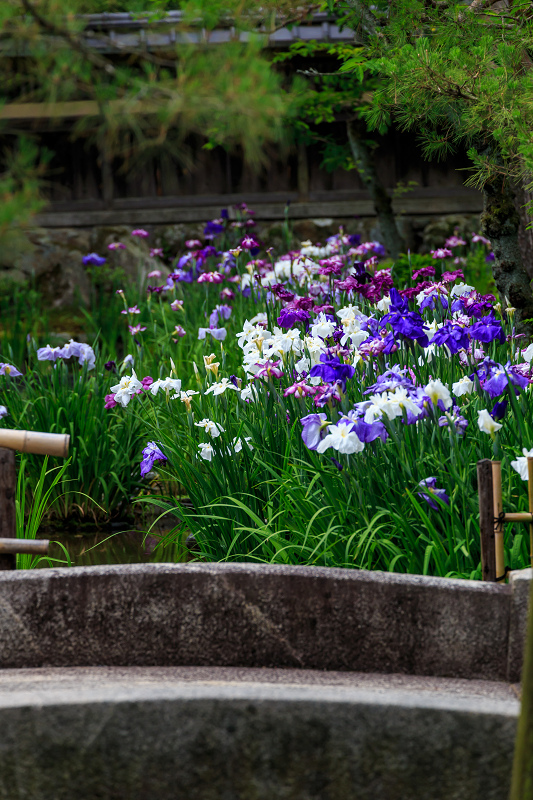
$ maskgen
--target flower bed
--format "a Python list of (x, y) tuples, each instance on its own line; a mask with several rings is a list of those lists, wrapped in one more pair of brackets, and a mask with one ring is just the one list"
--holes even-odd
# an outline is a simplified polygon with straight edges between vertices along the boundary
[[(87, 494), (105, 506), (103, 485), (110, 481), (125, 503), (139, 490), (138, 460), (145, 487), (156, 481), (161, 496), (146, 498), (177, 517), (176, 528), (162, 539), (162, 547), (180, 538), (185, 528), (195, 535), (199, 557), (211, 560), (244, 560), (366, 568), (446, 576), (481, 577), (475, 464), (479, 458), (498, 457), (504, 464), (506, 502), (518, 510), (526, 509), (525, 455), (533, 445), (531, 422), (532, 346), (513, 330), (513, 308), (502, 308), (492, 295), (482, 295), (464, 280), (463, 267), (485, 259), (489, 242), (476, 234), (469, 245), (457, 235), (427, 256), (402, 257), (395, 265), (385, 259), (382, 245), (339, 233), (320, 246), (309, 244), (277, 256), (242, 229), (252, 228), (250, 212), (242, 208), (236, 224), (223, 217), (206, 225), (207, 244), (191, 240), (168, 276), (163, 253), (153, 248), (152, 255), (161, 258), (161, 269), (149, 273), (141, 289), (121, 288), (108, 300), (129, 339), (129, 355), (118, 359), (119, 340), (104, 332), (101, 350), (71, 342), (62, 348), (32, 348), (24, 379), (5, 375), (1, 399), (17, 427), (38, 421), (37, 385), (42, 398), (58, 392), (67, 402), (77, 391), (88, 432), (85, 446), (88, 454), (96, 438), (106, 450)], [(528, 543), (519, 527), (506, 530), (506, 562), (513, 570), (529, 565)], [(185, 506), (175, 500), (178, 484), (189, 500)], [(54, 430), (41, 416), (38, 428)], [(111, 260), (120, 243), (115, 242), (106, 257)], [(170, 488), (165, 498), (160, 490), (164, 480)], [(102, 255), (87, 256), (101, 267)]]

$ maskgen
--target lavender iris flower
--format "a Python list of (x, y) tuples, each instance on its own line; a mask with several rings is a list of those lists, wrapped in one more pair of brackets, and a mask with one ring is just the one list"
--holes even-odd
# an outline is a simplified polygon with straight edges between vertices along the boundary
[(208, 332), (216, 341), (221, 341), (225, 340), (228, 331), (224, 328), (205, 328), (199, 327), (198, 332), (198, 339), (201, 340), (205, 339)]
[(318, 413), (308, 415), (300, 419), (303, 427), (302, 434), (302, 438), (307, 448), (311, 450), (316, 450), (319, 443), (326, 435), (326, 430), (323, 424), (327, 418), (325, 413)]
[(6, 407), (2, 405), (0, 405), (0, 419), (8, 415), (8, 411)]
[(435, 497), (441, 500), (448, 505), (450, 502), (449, 497), (444, 489), (438, 489), (436, 486), (437, 481), (436, 477), (430, 477), (420, 481), (419, 486), (423, 491), (417, 493), (419, 497), (423, 499), (435, 510), (440, 509), (433, 499)]
[(468, 349), (469, 343), (468, 336), (465, 329), (457, 325), (453, 325), (452, 321), (446, 321), (442, 327), (437, 330), (430, 343), (442, 346), (446, 346), (449, 350), (451, 354), (455, 354), (462, 349)]
[(100, 256), (96, 253), (90, 253), (82, 258), (82, 263), (85, 265), (101, 266), (106, 263), (106, 258)]
[(364, 395), (384, 392), (393, 390), (399, 387), (410, 389), (413, 388), (412, 380), (406, 376), (407, 368), (401, 369), (399, 365), (395, 365), (378, 377), (375, 383), (370, 386), (365, 390)]
[(302, 309), (298, 309), (293, 307), (287, 307), (282, 310), (280, 315), (277, 319), (277, 324), (282, 328), (292, 328), (295, 324), (309, 320), (310, 316), (309, 312)]
[(232, 307), (226, 304), (216, 305), (209, 318), (210, 326), (212, 328), (217, 328), (218, 323), (219, 319), (222, 320), (228, 320), (232, 313)]
[(45, 345), (47, 346), (37, 349), (37, 359), (40, 361), (50, 360), (55, 362), (61, 355), (62, 348), (56, 347), (52, 347), (49, 345)]
[(17, 377), (23, 375), (18, 369), (13, 366), (6, 363), (0, 363), (0, 375), (6, 375), (12, 377)]
[(147, 446), (143, 449), (142, 454), (143, 457), (140, 466), (140, 473), (143, 478), (152, 470), (153, 466), (156, 461), (166, 461), (168, 460), (159, 447), (156, 442), (148, 442)]
[(325, 353), (320, 356), (320, 363), (312, 367), (309, 373), (311, 377), (320, 377), (326, 383), (333, 383), (340, 381), (345, 389), (347, 379), (351, 379), (355, 373), (355, 368), (351, 365), (341, 363), (338, 356), (332, 357)]

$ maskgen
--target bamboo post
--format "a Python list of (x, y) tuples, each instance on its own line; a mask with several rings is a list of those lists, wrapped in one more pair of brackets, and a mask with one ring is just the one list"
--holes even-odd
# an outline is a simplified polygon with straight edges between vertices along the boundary
[[(16, 509), (15, 505), (16, 485), (16, 478), (15, 455), (14, 450), (0, 446), (0, 537), (10, 539), (16, 539)], [(0, 570), (14, 570), (16, 566), (16, 555), (12, 553), (0, 553)]]
[(15, 500), (17, 479), (16, 475), (15, 450), (31, 453), (67, 457), (71, 436), (64, 434), (56, 434), (7, 429), (0, 429), (0, 570), (16, 570), (16, 553), (47, 554), (49, 541), (16, 539), (16, 511)]
[[(528, 458), (527, 463), (527, 496), (528, 504), (527, 506), (530, 512), (533, 513), (533, 458)], [(529, 556), (531, 560), (531, 565), (533, 568), (533, 520), (529, 524)]]
[(482, 576), (482, 580), (494, 582), (497, 576), (496, 572), (494, 528), (493, 497), (493, 486), (492, 463), (489, 459), (482, 459), (477, 464), (478, 488), (480, 519), (480, 529)]
[(501, 473), (501, 461), (492, 461), (493, 489), (494, 542), (495, 550), (496, 581), (505, 579), (504, 533), (504, 522), (502, 518), (503, 511), (502, 496)]

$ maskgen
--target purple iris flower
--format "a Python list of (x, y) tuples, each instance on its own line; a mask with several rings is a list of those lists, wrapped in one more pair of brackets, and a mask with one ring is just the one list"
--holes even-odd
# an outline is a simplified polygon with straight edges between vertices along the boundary
[(106, 258), (100, 256), (96, 253), (90, 253), (82, 258), (82, 263), (87, 266), (88, 265), (101, 266), (106, 263)]
[(116, 373), (116, 362), (112, 360), (105, 363), (104, 366), (105, 369), (114, 373)]
[(355, 367), (351, 365), (341, 363), (338, 356), (331, 357), (329, 354), (325, 353), (320, 356), (320, 363), (312, 367), (309, 373), (311, 377), (320, 377), (326, 383), (333, 383), (337, 381), (341, 381), (344, 391), (346, 384), (346, 380), (352, 378), (355, 373)]
[(385, 442), (389, 435), (382, 420), (377, 420), (371, 423), (365, 423), (363, 419), (359, 419), (355, 423), (352, 429), (357, 435), (361, 442), (369, 443), (379, 438), (384, 442)]
[(352, 264), (354, 271), (354, 276), (360, 283), (364, 284), (372, 281), (372, 276), (367, 272), (365, 267), (365, 263), (361, 261), (356, 261)]
[(298, 309), (293, 307), (287, 307), (281, 310), (280, 316), (277, 319), (277, 324), (282, 328), (292, 328), (295, 324), (309, 320), (310, 316), (309, 312), (302, 309)]
[(407, 313), (409, 309), (408, 305), (408, 301), (400, 294), (396, 288), (392, 287), (389, 293), (390, 301), (390, 309), (393, 311), (403, 313)]
[(303, 428), (302, 433), (302, 438), (307, 448), (311, 450), (316, 450), (319, 443), (326, 435), (326, 430), (323, 424), (327, 418), (325, 413), (318, 413), (308, 415), (300, 419)]
[(215, 221), (208, 221), (204, 229), (204, 237), (207, 239), (213, 239), (218, 236), (224, 232), (224, 227), (219, 223)]
[(467, 419), (460, 414), (460, 410), (456, 405), (445, 415), (440, 417), (438, 420), (439, 427), (454, 427), (456, 431), (459, 435), (464, 435), (469, 423)]
[(427, 308), (433, 310), (435, 309), (437, 297), (439, 299), (443, 309), (447, 310), (449, 305), (447, 298), (442, 295), (437, 293), (433, 293), (426, 296), (419, 306), (420, 313)]
[(485, 262), (487, 263), (490, 263), (495, 261), (495, 255), (493, 251), (489, 252), (485, 258)]
[(378, 393), (393, 390), (399, 387), (408, 388), (413, 388), (412, 380), (406, 376), (407, 368), (401, 369), (399, 365), (395, 365), (378, 377), (375, 383), (370, 386), (364, 391), (363, 395)]
[(212, 328), (216, 328), (218, 324), (219, 320), (227, 320), (231, 317), (232, 310), (231, 306), (226, 304), (216, 305), (209, 318), (210, 326)]
[(437, 481), (436, 477), (430, 477), (420, 481), (419, 486), (423, 491), (417, 493), (419, 497), (425, 500), (434, 510), (440, 509), (433, 499), (435, 497), (441, 500), (448, 505), (450, 502), (449, 497), (444, 489), (438, 489), (436, 486)]
[(468, 349), (469, 341), (466, 330), (460, 326), (454, 324), (450, 321), (446, 321), (442, 327), (437, 330), (430, 343), (441, 346), (445, 346), (449, 349), (451, 354), (455, 354), (462, 349)]
[(472, 339), (486, 343), (490, 343), (497, 339), (501, 344), (505, 343), (506, 339), (501, 323), (491, 313), (472, 325), (467, 331)]
[(490, 373), (482, 388), (493, 398), (497, 397), (503, 393), (509, 384), (523, 390), (529, 383), (528, 378), (518, 374), (513, 371), (509, 361), (504, 367), (498, 364), (490, 368)]
[(355, 247), (360, 244), (361, 236), (358, 234), (353, 234), (348, 236), (348, 241), (350, 245), (350, 246)]
[[(385, 328), (386, 324), (390, 324), (393, 330), (394, 334), (403, 336), (405, 338), (417, 341), (423, 347), (427, 347), (428, 343), (428, 337), (424, 330), (424, 322), (420, 314), (413, 312), (407, 312), (403, 313), (397, 312), (390, 312), (381, 319), (381, 329)], [(383, 352), (390, 352), (390, 350), (386, 350)]]
[(159, 447), (157, 443), (152, 441), (153, 442), (148, 442), (147, 446), (143, 449), (142, 454), (143, 457), (140, 466), (140, 473), (143, 478), (152, 470), (153, 466), (156, 461), (166, 461), (168, 460)]

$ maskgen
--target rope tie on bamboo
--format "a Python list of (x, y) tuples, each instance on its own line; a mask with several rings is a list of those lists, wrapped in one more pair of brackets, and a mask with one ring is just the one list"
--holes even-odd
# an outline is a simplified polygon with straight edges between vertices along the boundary
[(501, 525), (505, 524), (506, 520), (506, 513), (502, 510), (498, 515), (496, 518), (495, 516), (493, 521), (494, 525)]
[(504, 581), (509, 573), (511, 572), (511, 570), (507, 565), (505, 568), (504, 574), (501, 576), (495, 578), (495, 581), (498, 582)]

